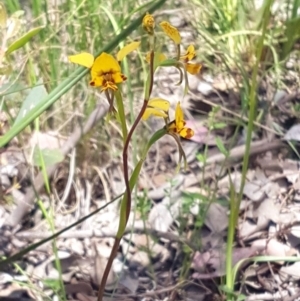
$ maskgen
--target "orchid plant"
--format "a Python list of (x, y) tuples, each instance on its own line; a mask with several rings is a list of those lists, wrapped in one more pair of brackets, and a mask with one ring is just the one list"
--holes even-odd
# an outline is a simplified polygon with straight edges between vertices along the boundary
[[(169, 111), (170, 107), (170, 101), (159, 98), (151, 98), (154, 81), (154, 74), (157, 68), (173, 66), (178, 69), (180, 76), (179, 85), (184, 81), (184, 90), (186, 94), (188, 90), (188, 83), (187, 72), (194, 75), (199, 73), (201, 69), (201, 64), (190, 62), (195, 58), (196, 54), (195, 49), (193, 45), (189, 45), (185, 53), (181, 55), (181, 38), (180, 33), (177, 28), (165, 21), (161, 22), (160, 26), (162, 30), (176, 45), (176, 56), (169, 58), (164, 54), (156, 51), (155, 36), (156, 30), (154, 17), (148, 13), (143, 17), (142, 26), (148, 35), (149, 45), (149, 51), (146, 56), (146, 60), (149, 65), (148, 77), (145, 83), (145, 91), (144, 100), (139, 112), (130, 130), (128, 132), (125, 114), (121, 84), (126, 80), (126, 76), (122, 72), (120, 64), (122, 59), (140, 46), (140, 42), (134, 42), (127, 45), (118, 52), (115, 58), (110, 54), (104, 52), (95, 58), (92, 54), (86, 53), (82, 53), (70, 56), (69, 60), (90, 69), (90, 78), (89, 85), (96, 88), (100, 88), (100, 91), (104, 93), (110, 106), (109, 113), (115, 116), (121, 123), (123, 139), (123, 151), (122, 155), (123, 161), (124, 178), (126, 189), (121, 202), (120, 213), (120, 221), (113, 248), (101, 281), (98, 297), (99, 301), (103, 299), (104, 289), (108, 274), (122, 238), (126, 227), (131, 209), (131, 193), (137, 182), (141, 169), (149, 150), (152, 145), (165, 135), (172, 135), (178, 146), (180, 156), (178, 166), (179, 168), (183, 159), (186, 168), (186, 157), (180, 141), (180, 137), (189, 139), (194, 135), (194, 131), (186, 126), (183, 112), (179, 100), (177, 104), (174, 118), (170, 117)], [(141, 121), (145, 121), (152, 116), (158, 118), (162, 118), (165, 123), (164, 127), (154, 133), (147, 143), (137, 164), (131, 174), (128, 167), (128, 148), (133, 134)], [(114, 108), (114, 102), (116, 99), (117, 109)]]

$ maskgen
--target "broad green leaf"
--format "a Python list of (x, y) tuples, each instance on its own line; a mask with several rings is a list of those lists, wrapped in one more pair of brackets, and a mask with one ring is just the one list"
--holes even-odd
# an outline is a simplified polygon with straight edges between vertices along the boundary
[(48, 94), (43, 84), (42, 80), (39, 80), (34, 88), (33, 87), (24, 101), (18, 114), (13, 125), (13, 127), (18, 124), (24, 119), (29, 116), (28, 115), (33, 109), (40, 105), (40, 104), (43, 100)]
[[(40, 167), (43, 165), (44, 165), (47, 167), (55, 165), (55, 164), (63, 161), (64, 157), (62, 153), (59, 149), (43, 149), (39, 150), (38, 148), (35, 148), (33, 155), (33, 161), (34, 165)], [(41, 158), (42, 155), (43, 158)]]
[(8, 48), (6, 51), (6, 55), (7, 55), (20, 48), (24, 46), (31, 38), (39, 33), (44, 27), (39, 27), (32, 29), (27, 33), (17, 40), (12, 43)]
[(3, 3), (1, 1), (0, 3), (0, 26), (3, 30), (4, 29), (6, 28), (7, 20), (7, 14), (6, 9)]

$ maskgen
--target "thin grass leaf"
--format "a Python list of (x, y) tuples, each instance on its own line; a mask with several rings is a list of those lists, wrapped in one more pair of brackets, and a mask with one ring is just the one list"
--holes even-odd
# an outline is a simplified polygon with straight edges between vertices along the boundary
[(286, 25), (286, 29), (284, 35), (286, 39), (285, 43), (283, 44), (282, 48), (281, 57), (280, 55), (281, 60), (285, 60), (293, 49), (295, 43), (300, 36), (300, 17), (288, 20), (287, 19)]
[(27, 33), (17, 40), (15, 41), (9, 46), (8, 47), (5, 53), (7, 55), (8, 55), (18, 49), (24, 46), (29, 40), (40, 32), (44, 27), (42, 26), (40, 27), (39, 27), (32, 29)]
[(223, 155), (227, 157), (229, 154), (229, 153), (225, 146), (223, 142), (220, 138), (221, 137), (216, 137), (215, 142), (216, 140), (216, 144), (219, 150)]

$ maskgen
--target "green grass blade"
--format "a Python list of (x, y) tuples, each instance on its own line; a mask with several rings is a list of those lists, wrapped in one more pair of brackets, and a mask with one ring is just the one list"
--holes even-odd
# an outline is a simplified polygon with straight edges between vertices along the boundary
[(28, 43), (30, 39), (39, 33), (44, 27), (38, 27), (33, 29), (32, 29), (20, 38), (12, 43), (8, 48), (5, 53), (7, 55), (8, 55), (18, 49), (22, 47), (27, 43)]

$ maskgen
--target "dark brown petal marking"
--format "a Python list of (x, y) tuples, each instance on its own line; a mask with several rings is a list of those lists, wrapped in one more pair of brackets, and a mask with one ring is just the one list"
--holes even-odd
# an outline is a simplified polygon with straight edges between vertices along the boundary
[(187, 128), (187, 133), (186, 138), (189, 139), (193, 136), (193, 130), (189, 128)]

